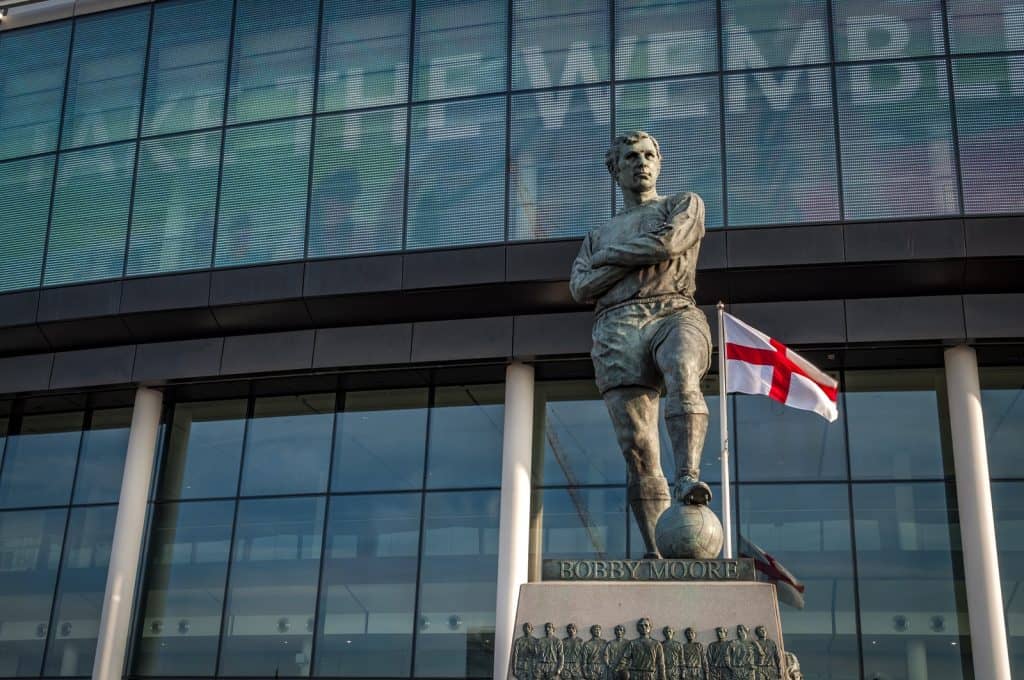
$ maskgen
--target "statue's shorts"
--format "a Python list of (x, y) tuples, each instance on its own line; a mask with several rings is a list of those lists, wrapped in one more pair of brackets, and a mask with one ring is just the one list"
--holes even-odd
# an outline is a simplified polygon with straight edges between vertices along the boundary
[(556, 663), (538, 661), (535, 665), (534, 670), (534, 677), (539, 680), (552, 680), (558, 677), (558, 667)]
[(641, 298), (614, 306), (599, 313), (593, 328), (592, 356), (597, 386), (602, 393), (617, 387), (640, 386), (662, 391), (667, 387), (682, 395), (684, 412), (708, 413), (700, 391), (700, 381), (710, 366), (712, 350), (710, 331), (705, 314), (688, 298), (677, 294), (651, 298)]

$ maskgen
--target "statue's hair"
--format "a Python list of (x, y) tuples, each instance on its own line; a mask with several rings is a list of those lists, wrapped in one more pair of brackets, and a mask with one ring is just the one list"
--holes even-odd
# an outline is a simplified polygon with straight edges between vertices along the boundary
[(621, 146), (635, 144), (644, 139), (649, 139), (657, 151), (659, 159), (661, 158), (660, 147), (656, 139), (649, 134), (643, 131), (631, 131), (618, 136), (613, 141), (605, 155), (605, 165), (611, 175), (615, 177), (618, 171), (618, 160)]

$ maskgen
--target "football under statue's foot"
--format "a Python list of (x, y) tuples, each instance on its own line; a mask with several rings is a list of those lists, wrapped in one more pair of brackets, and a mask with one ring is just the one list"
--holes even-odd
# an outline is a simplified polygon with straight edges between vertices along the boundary
[(712, 497), (712, 493), (710, 487), (705, 483), (688, 476), (678, 479), (675, 485), (675, 497), (678, 502), (694, 505), (705, 505), (709, 503)]

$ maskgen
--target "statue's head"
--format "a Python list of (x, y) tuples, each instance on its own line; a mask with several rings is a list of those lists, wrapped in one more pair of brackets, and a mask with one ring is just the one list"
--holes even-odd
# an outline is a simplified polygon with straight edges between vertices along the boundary
[(616, 137), (605, 156), (605, 164), (616, 183), (626, 192), (631, 191), (640, 192), (654, 189), (660, 172), (662, 158), (658, 142), (648, 133), (641, 131), (632, 131)]
[(737, 638), (740, 640), (746, 640), (749, 635), (749, 630), (744, 624), (739, 624), (737, 627)]
[(595, 624), (590, 627), (590, 632), (593, 638), (600, 638), (602, 631), (602, 626)]
[(576, 637), (578, 630), (576, 624), (570, 623), (566, 626), (566, 630), (569, 637)]
[(728, 636), (728, 632), (727, 628), (723, 627), (716, 627), (716, 635), (718, 640), (722, 641), (726, 640)]
[(755, 633), (759, 639), (767, 639), (767, 630), (765, 626), (760, 625), (755, 628)]
[(614, 630), (615, 638), (620, 639), (624, 637), (626, 630), (623, 625), (620, 624), (615, 626)]
[(528, 636), (532, 634), (534, 630), (534, 626), (529, 622), (525, 622), (522, 626), (522, 631), (523, 629), (524, 634)]
[(689, 627), (685, 629), (684, 634), (688, 642), (693, 642), (696, 638), (696, 631), (693, 627)]
[(803, 676), (799, 661), (796, 655), (791, 652), (785, 652), (786, 664), (786, 676), (787, 680), (803, 680), (804, 676)]
[(555, 628), (554, 624), (548, 621), (545, 625), (545, 634), (549, 636), (554, 635)]
[(636, 628), (638, 632), (642, 637), (646, 637), (650, 635), (652, 628), (652, 623), (650, 619), (645, 616), (637, 621)]
[(662, 631), (663, 635), (666, 640), (671, 640), (674, 636), (674, 630), (669, 626), (665, 626)]

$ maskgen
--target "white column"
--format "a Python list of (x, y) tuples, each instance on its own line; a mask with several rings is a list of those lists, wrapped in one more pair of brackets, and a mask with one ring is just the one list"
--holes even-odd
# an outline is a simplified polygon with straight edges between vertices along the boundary
[(500, 679), (507, 677), (510, 651), (514, 634), (516, 610), (520, 585), (527, 582), (529, 563), (531, 471), (533, 424), (534, 372), (533, 366), (514, 361), (507, 368), (506, 377), (501, 489), (494, 669), (493, 678)]
[(928, 680), (927, 659), (927, 652), (924, 640), (920, 639), (912, 639), (907, 641), (906, 657), (907, 659), (907, 676), (908, 680)]
[(945, 350), (945, 364), (959, 516), (962, 543), (972, 652), (975, 677), (996, 680), (1010, 680), (1009, 656), (1006, 636), (991, 492), (976, 352), (965, 344)]
[(139, 387), (136, 392), (112, 545), (92, 676), (92, 680), (121, 680), (129, 635), (129, 624), (144, 533), (148, 492), (154, 464), (163, 397), (162, 392), (146, 387)]

